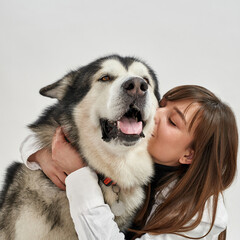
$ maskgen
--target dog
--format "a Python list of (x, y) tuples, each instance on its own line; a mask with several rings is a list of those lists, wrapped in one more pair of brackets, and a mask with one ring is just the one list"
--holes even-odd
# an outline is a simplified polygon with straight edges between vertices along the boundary
[[(44, 96), (57, 99), (56, 103), (46, 109), (38, 119), (28, 127), (35, 133), (39, 147), (51, 149), (52, 139), (58, 126), (62, 126), (67, 135), (68, 139), (84, 160), (99, 175), (99, 183), (103, 193), (105, 202), (109, 205), (115, 216), (115, 220), (122, 232), (128, 227), (134, 215), (144, 201), (145, 196), (143, 188), (150, 180), (153, 173), (153, 166), (151, 158), (147, 151), (147, 144), (154, 126), (154, 117), (160, 97), (157, 77), (152, 69), (143, 61), (134, 57), (122, 57), (118, 55), (110, 55), (96, 60), (89, 64), (69, 73), (58, 81), (41, 89), (40, 94)], [(4, 187), (2, 191), (0, 203), (0, 240), (38, 239), (45, 240), (78, 239), (74, 227), (70, 214), (68, 201), (65, 192), (56, 187), (44, 174), (41, 170), (34, 171), (30, 170), (22, 163), (13, 163), (8, 169)]]

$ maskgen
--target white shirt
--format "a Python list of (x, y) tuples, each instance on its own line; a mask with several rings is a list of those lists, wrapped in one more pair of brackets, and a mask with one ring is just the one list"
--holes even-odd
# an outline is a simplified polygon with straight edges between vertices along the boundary
[[(125, 239), (124, 234), (121, 233), (117, 225), (114, 221), (114, 216), (108, 205), (104, 203), (103, 195), (101, 191), (96, 173), (88, 167), (85, 167), (70, 174), (66, 179), (66, 191), (70, 207), (70, 211), (79, 239), (84, 240), (121, 240)], [(222, 196), (220, 194), (219, 198), (215, 222), (211, 232), (205, 237), (201, 239), (205, 240), (217, 240), (220, 233), (226, 228), (228, 219)], [(207, 233), (210, 227), (211, 223), (211, 203), (212, 199), (210, 198), (206, 207), (200, 224), (194, 229), (184, 234), (190, 237), (199, 237)], [(21, 152), (23, 162), (32, 170), (39, 169), (39, 166), (35, 164), (30, 164), (26, 161), (30, 155), (39, 150), (36, 144), (36, 140), (33, 134), (25, 139), (20, 150)], [(155, 235), (145, 234), (139, 239), (144, 240), (186, 240), (190, 238), (181, 237), (174, 234), (167, 234)], [(207, 207), (209, 203), (210, 207), (208, 209)]]

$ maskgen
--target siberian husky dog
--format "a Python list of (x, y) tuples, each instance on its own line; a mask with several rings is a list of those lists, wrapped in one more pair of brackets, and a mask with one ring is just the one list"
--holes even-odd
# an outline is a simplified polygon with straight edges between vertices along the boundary
[[(44, 96), (58, 99), (53, 106), (47, 108), (43, 113), (29, 128), (34, 132), (40, 147), (50, 149), (53, 136), (57, 127), (62, 126), (69, 140), (89, 166), (97, 173), (105, 201), (111, 208), (115, 216), (115, 220), (122, 231), (128, 227), (134, 215), (144, 201), (144, 193), (143, 188), (149, 181), (153, 173), (152, 161), (147, 151), (147, 144), (154, 126), (154, 115), (160, 99), (157, 79), (152, 69), (145, 62), (133, 57), (123, 57), (116, 55), (112, 55), (98, 59), (91, 63), (67, 74), (60, 80), (41, 89), (40, 93)], [(41, 170), (34, 171), (30, 170), (20, 163), (15, 163), (9, 167), (4, 187), (1, 194), (0, 207), (0, 240), (46, 240), (77, 239), (77, 237), (70, 214), (68, 201), (65, 192), (56, 187), (44, 174)]]

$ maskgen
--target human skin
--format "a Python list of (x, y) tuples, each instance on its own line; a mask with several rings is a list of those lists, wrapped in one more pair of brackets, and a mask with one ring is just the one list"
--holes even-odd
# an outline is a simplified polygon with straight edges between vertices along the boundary
[(195, 123), (189, 132), (189, 125), (195, 113), (199, 108), (199, 104), (195, 103), (192, 104), (192, 102), (188, 100), (180, 100), (182, 101), (170, 102), (171, 101), (165, 102), (163, 106), (157, 109), (154, 120), (155, 120), (155, 127), (151, 138), (148, 145), (148, 151), (156, 163), (171, 166), (176, 166), (180, 164), (190, 164), (192, 160), (194, 155), (194, 151), (191, 146), (194, 137), (193, 135), (196, 123)]

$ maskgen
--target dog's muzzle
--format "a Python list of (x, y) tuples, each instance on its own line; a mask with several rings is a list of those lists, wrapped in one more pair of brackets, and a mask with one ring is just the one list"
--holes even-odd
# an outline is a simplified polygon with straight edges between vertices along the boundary
[(103, 118), (100, 119), (100, 123), (102, 132), (102, 139), (107, 142), (111, 141), (113, 139), (117, 139), (125, 145), (128, 146), (134, 145), (140, 138), (144, 136), (143, 130), (146, 123), (143, 119), (143, 110), (146, 103), (146, 94), (148, 90), (148, 85), (144, 79), (138, 78), (133, 78), (124, 82), (121, 86), (121, 90), (124, 96), (124, 104), (125, 106), (123, 110), (126, 109), (124, 114), (117, 120), (110, 120)]

